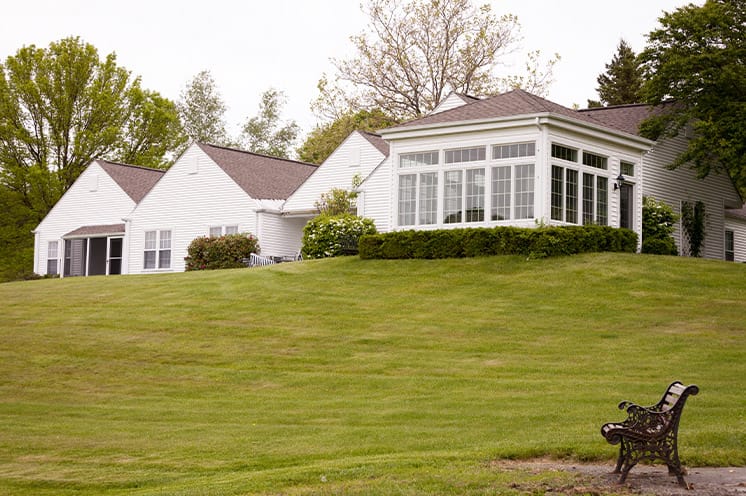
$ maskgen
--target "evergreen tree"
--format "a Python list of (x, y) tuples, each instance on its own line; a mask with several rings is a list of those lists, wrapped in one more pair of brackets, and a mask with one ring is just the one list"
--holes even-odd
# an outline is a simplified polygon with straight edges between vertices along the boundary
[(611, 62), (605, 65), (607, 71), (599, 75), (597, 79), (598, 84), (597, 91), (600, 98), (600, 102), (589, 100), (589, 107), (642, 103), (643, 70), (637, 56), (623, 38), (618, 45), (617, 52), (613, 57)]

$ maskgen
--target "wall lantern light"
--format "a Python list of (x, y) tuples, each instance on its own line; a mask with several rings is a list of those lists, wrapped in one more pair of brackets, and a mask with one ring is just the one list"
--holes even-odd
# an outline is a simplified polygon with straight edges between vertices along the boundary
[(615, 191), (621, 188), (622, 186), (625, 182), (625, 177), (620, 173), (618, 177), (615, 179), (614, 188)]

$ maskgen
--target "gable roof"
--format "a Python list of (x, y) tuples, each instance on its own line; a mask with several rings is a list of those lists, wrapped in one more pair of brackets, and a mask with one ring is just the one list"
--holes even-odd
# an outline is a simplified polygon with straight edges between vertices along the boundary
[(316, 165), (285, 159), (267, 156), (235, 149), (202, 143), (196, 143), (227, 175), (253, 199), (286, 199), (317, 169)]
[(654, 107), (647, 104), (636, 104), (622, 105), (584, 109), (577, 111), (582, 114), (590, 116), (609, 127), (631, 134), (639, 135), (639, 127), (643, 120), (651, 116), (659, 115), (665, 112), (671, 103), (666, 103), (662, 105)]
[(388, 157), (390, 148), (389, 145), (380, 135), (368, 132), (362, 131), (357, 131), (368, 141), (386, 157)]
[(511, 91), (480, 100), (475, 100), (457, 107), (407, 122), (387, 129), (387, 131), (412, 127), (490, 119), (542, 113), (550, 113), (567, 117), (599, 126), (608, 127), (602, 122), (590, 116), (568, 108), (527, 92), (519, 88)]
[(119, 186), (136, 204), (140, 202), (144, 196), (148, 193), (164, 174), (164, 170), (150, 168), (112, 162), (98, 159), (96, 162)]

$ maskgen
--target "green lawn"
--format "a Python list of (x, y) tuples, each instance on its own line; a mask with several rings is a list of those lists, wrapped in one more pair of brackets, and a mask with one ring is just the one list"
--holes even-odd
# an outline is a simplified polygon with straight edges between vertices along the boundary
[(354, 257), (278, 265), (266, 268), (181, 274), (41, 280), (0, 285), (0, 494), (178, 494), (182, 495), (263, 494), (522, 494), (533, 484), (564, 484), (562, 474), (504, 473), (489, 462), (497, 459), (547, 456), (612, 462), (617, 450), (598, 434), (602, 423), (624, 418), (615, 405), (622, 399), (654, 404), (673, 379), (700, 385), (700, 394), (689, 399), (680, 425), (680, 454), (687, 465), (746, 465), (746, 265), (702, 260), (622, 254), (595, 254), (530, 262), (516, 257), (424, 261), (362, 261)]

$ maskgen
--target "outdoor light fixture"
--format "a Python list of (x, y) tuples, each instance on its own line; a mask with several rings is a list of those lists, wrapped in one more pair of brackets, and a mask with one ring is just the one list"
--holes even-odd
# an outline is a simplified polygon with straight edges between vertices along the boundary
[(621, 188), (625, 181), (625, 177), (620, 173), (618, 177), (615, 179), (614, 188), (615, 191)]

